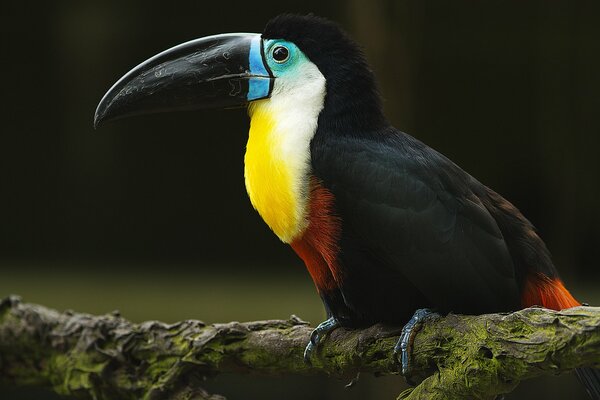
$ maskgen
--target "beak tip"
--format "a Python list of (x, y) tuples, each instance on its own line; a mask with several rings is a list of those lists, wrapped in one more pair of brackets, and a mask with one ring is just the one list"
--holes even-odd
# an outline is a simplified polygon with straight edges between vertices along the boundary
[(95, 130), (104, 125), (105, 122), (111, 119), (109, 115), (109, 107), (106, 106), (106, 103), (103, 98), (95, 110), (93, 122), (93, 126)]
[(104, 120), (97, 111), (94, 116), (93, 122), (93, 126), (94, 130), (96, 130), (103, 124)]

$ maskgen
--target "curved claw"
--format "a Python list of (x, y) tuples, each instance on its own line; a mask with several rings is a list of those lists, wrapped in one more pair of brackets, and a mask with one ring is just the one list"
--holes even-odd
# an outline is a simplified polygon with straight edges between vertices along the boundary
[(312, 366), (311, 358), (312, 352), (313, 352), (315, 347), (311, 339), (305, 348), (303, 356), (305, 364), (309, 365), (307, 366)]
[(428, 309), (417, 309), (413, 316), (402, 329), (400, 338), (395, 346), (393, 355), (396, 363), (400, 364), (401, 368), (401, 373), (407, 380), (411, 372), (410, 354), (416, 333), (420, 330), (421, 326), (425, 320), (434, 317), (438, 317), (440, 315)]
[(333, 317), (331, 317), (321, 323), (312, 331), (310, 339), (305, 349), (304, 354), (304, 361), (308, 366), (312, 365), (311, 358), (312, 353), (318, 346), (323, 336), (340, 325), (338, 321)]

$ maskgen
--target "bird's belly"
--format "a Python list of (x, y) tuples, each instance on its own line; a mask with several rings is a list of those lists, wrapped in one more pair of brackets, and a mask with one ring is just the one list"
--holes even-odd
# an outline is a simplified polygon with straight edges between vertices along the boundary
[[(377, 257), (375, 253), (360, 239), (360, 234), (349, 232), (351, 227), (347, 230), (343, 230), (340, 240), (340, 250), (338, 260), (338, 267), (343, 278), (335, 289), (321, 294), (326, 306), (334, 316), (341, 320), (342, 325), (353, 327), (365, 327), (377, 323), (386, 323), (396, 325), (405, 324), (417, 309), (429, 308), (443, 314), (450, 312), (465, 314), (480, 314), (486, 312), (498, 312), (509, 311), (516, 309), (500, 300), (491, 303), (483, 300), (480, 291), (486, 289), (473, 286), (468, 290), (448, 285), (440, 296), (444, 300), (440, 302), (428, 297), (416, 284), (444, 286), (435, 281), (440, 279), (435, 269), (430, 270), (428, 281), (413, 283), (403, 274), (398, 266), (392, 267)], [(468, 281), (469, 277), (465, 275), (464, 280)]]
[(363, 244), (346, 238), (343, 232), (343, 220), (335, 211), (335, 196), (322, 185), (317, 178), (311, 177), (310, 195), (307, 227), (301, 236), (290, 243), (295, 251), (304, 262), (324, 303), (329, 315), (334, 316), (343, 326), (356, 327), (369, 326), (376, 322), (405, 323), (417, 308), (429, 307), (426, 301), (410, 283), (400, 275), (390, 273), (369, 256), (369, 252), (363, 250)]
[(341, 256), (339, 262), (344, 275), (344, 279), (339, 289), (342, 294), (343, 305), (333, 296), (324, 300), (336, 303), (328, 306), (343, 317), (343, 324), (352, 327), (365, 327), (377, 323), (385, 323), (397, 325), (406, 323), (418, 308), (432, 308), (431, 304), (416, 287), (401, 274), (392, 271), (377, 260), (373, 258), (369, 251), (365, 251), (363, 245), (343, 237)]

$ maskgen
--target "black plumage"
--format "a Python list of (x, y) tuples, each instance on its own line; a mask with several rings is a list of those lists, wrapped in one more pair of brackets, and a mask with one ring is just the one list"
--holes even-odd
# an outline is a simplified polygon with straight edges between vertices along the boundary
[(531, 225), (514, 206), (471, 176), (445, 157), (414, 138), (390, 126), (383, 114), (374, 76), (358, 46), (334, 23), (315, 16), (282, 15), (269, 22), (262, 37), (291, 40), (315, 63), (326, 78), (327, 90), (324, 108), (319, 117), (317, 131), (311, 143), (312, 172), (335, 197), (335, 208), (342, 221), (339, 260), (344, 278), (338, 292), (321, 293), (328, 310), (345, 325), (362, 326), (381, 321), (405, 323), (417, 308), (430, 307), (441, 312), (478, 313), (515, 310), (520, 307), (523, 281), (531, 272), (540, 271), (553, 278), (557, 274), (545, 246)]
[[(429, 308), (445, 313), (475, 314), (514, 310), (535, 304), (557, 309), (574, 306), (579, 304), (563, 286), (546, 247), (531, 224), (518, 209), (500, 195), (478, 181), (444, 156), (412, 137), (390, 126), (383, 114), (375, 79), (358, 46), (334, 23), (314, 16), (282, 15), (268, 23), (263, 36), (267, 38), (282, 38), (294, 42), (320, 70), (327, 80), (327, 90), (324, 107), (319, 117), (317, 131), (310, 144), (312, 174), (335, 197), (335, 218), (342, 221), (336, 267), (341, 280), (332, 290), (320, 291), (328, 315), (341, 325), (359, 327), (379, 322), (406, 323), (416, 309)], [(593, 399), (600, 399), (600, 372), (589, 368), (580, 368), (575, 373)], [(330, 324), (331, 318), (314, 330)], [(309, 355), (312, 348), (312, 340), (306, 348)]]
[(477, 313), (512, 310), (521, 306), (513, 261), (502, 231), (477, 194), (485, 195), (486, 188), (443, 156), (411, 137), (392, 128), (375, 133), (375, 139), (364, 136), (352, 137), (328, 131), (319, 131), (311, 146), (313, 172), (335, 196), (337, 212), (342, 216), (342, 230), (340, 260), (346, 278), (341, 288), (352, 324), (364, 325), (380, 321), (400, 323), (407, 320), (417, 308), (428, 307), (444, 312)]

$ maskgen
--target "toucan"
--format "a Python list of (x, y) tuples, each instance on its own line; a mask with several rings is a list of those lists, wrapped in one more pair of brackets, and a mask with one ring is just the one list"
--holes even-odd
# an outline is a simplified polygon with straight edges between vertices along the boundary
[[(533, 226), (515, 206), (441, 154), (415, 138), (392, 127), (384, 115), (375, 77), (358, 45), (336, 24), (321, 17), (284, 14), (270, 20), (261, 34), (239, 33), (210, 36), (183, 43), (148, 59), (118, 80), (100, 101), (95, 114), (94, 125), (119, 118), (148, 113), (207, 108), (247, 106), (251, 123), (244, 161), (245, 186), (252, 205), (281, 241), (290, 245), (304, 262), (329, 317), (315, 329), (305, 352), (308, 362), (314, 348), (326, 333), (337, 326), (356, 328), (378, 323), (406, 324), (398, 349), (404, 374), (409, 372), (410, 358), (407, 349), (414, 327), (425, 319), (429, 312), (475, 314), (510, 311), (535, 305), (557, 310), (581, 305), (562, 283), (547, 248)], [(600, 374), (590, 368), (578, 370), (592, 397), (600, 400)]]

